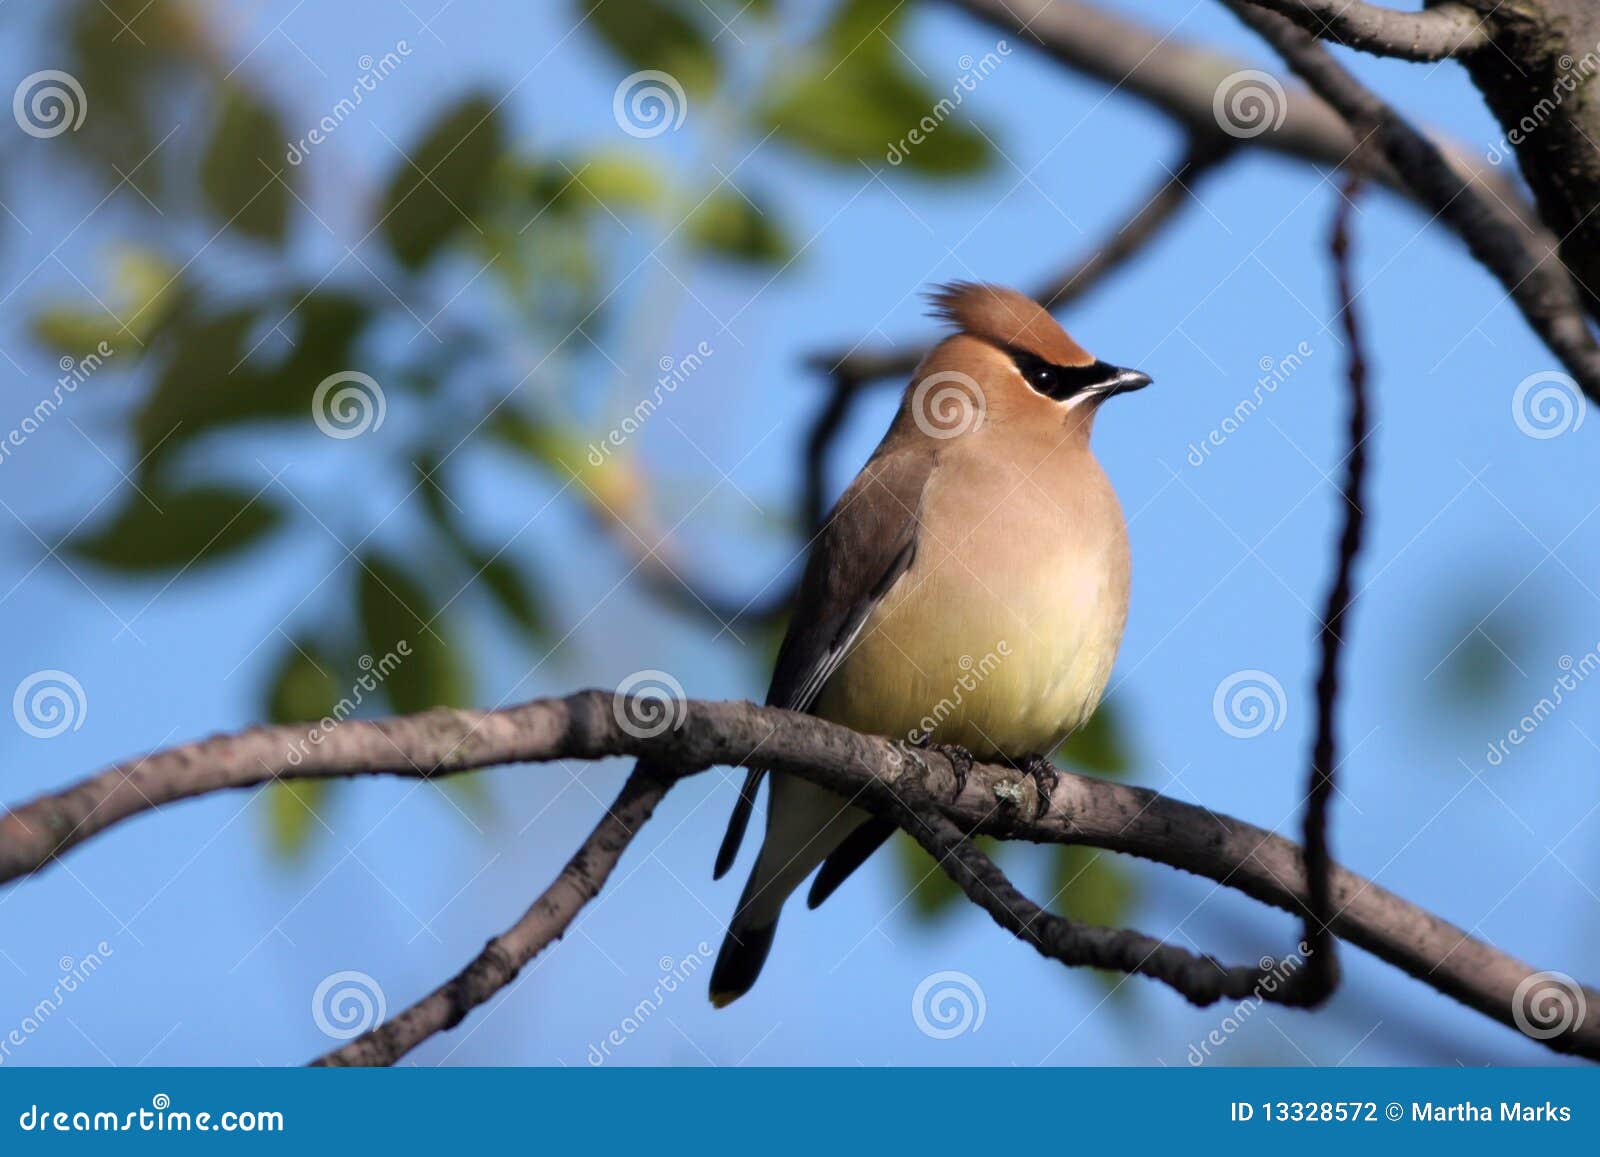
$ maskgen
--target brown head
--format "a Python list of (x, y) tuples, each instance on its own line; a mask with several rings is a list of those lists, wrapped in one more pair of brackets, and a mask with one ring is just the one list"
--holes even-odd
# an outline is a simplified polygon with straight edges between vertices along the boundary
[(958, 332), (939, 344), (918, 367), (907, 390), (901, 415), (910, 417), (925, 434), (945, 438), (984, 425), (1026, 423), (1058, 439), (1064, 430), (1086, 438), (1094, 414), (1105, 399), (1149, 385), (1149, 375), (1098, 360), (1074, 341), (1042, 306), (1016, 290), (985, 284), (953, 281), (930, 294), (933, 315), (951, 324)]

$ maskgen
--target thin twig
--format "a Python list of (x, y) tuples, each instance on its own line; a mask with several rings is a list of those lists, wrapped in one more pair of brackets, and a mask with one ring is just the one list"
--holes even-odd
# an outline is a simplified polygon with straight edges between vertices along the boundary
[(624, 785), (613, 804), (557, 876), (515, 925), (495, 938), (456, 976), (393, 1018), (316, 1060), (316, 1066), (388, 1066), (430, 1037), (455, 1027), (473, 1010), (511, 983), (527, 963), (564, 934), (580, 910), (598, 894), (633, 837), (650, 817), (674, 780), (653, 774), (648, 764), (640, 764)]
[(1490, 37), (1484, 18), (1463, 4), (1447, 1), (1421, 11), (1400, 11), (1357, 0), (1249, 0), (1258, 6), (1283, 15), (1317, 38), (1377, 55), (1419, 62), (1464, 57), (1489, 44)]
[(1319, 634), (1320, 662), (1315, 686), (1316, 714), (1303, 833), (1307, 882), (1306, 943), (1311, 947), (1310, 966), (1294, 978), (1307, 1003), (1315, 1005), (1333, 993), (1340, 975), (1330, 927), (1334, 912), (1328, 814), (1333, 794), (1338, 760), (1336, 715), (1340, 689), (1340, 665), (1353, 598), (1353, 567), (1363, 542), (1366, 512), (1365, 476), (1371, 423), (1367, 387), (1368, 368), (1359, 316), (1356, 310), (1350, 251), (1350, 218), (1363, 182), (1353, 173), (1342, 184), (1330, 237), (1330, 253), (1335, 273), (1339, 316), (1346, 338), (1349, 409), (1345, 474), (1340, 489), (1342, 520), (1334, 575), (1328, 590)]
[(1287, 1003), (1291, 971), (1277, 974), (1283, 965), (1269, 959), (1248, 967), (1227, 967), (1210, 956), (1196, 954), (1131, 929), (1093, 926), (1045, 910), (1015, 887), (993, 860), (928, 800), (903, 787), (899, 793), (886, 793), (883, 799), (893, 819), (925, 849), (971, 901), (990, 914), (995, 922), (1043, 955), (1072, 967), (1089, 967), (1145, 976), (1164, 982), (1197, 1006), (1206, 1006), (1220, 999), (1256, 998)]

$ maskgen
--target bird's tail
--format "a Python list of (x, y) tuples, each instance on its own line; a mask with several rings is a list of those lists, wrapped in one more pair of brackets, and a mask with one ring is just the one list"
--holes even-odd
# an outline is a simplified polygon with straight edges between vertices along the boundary
[(778, 912), (769, 910), (775, 906), (760, 903), (761, 872), (752, 871), (720, 949), (710, 978), (710, 999), (715, 1007), (723, 1008), (747, 992), (753, 986), (763, 967), (774, 939)]
[(786, 899), (846, 838), (867, 816), (833, 793), (792, 776), (774, 772), (771, 778), (767, 828), (761, 851), (748, 880), (712, 971), (710, 990), (712, 1003), (720, 1009), (743, 995), (755, 983), (769, 954), (781, 910)]

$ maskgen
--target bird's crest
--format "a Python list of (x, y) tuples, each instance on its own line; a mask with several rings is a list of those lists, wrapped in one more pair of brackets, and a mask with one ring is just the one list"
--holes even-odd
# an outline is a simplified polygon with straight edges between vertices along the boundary
[(1073, 366), (1089, 364), (1095, 360), (1068, 335), (1050, 314), (1034, 300), (1015, 290), (995, 285), (963, 281), (955, 281), (937, 287), (929, 295), (932, 315), (967, 333), (1008, 349), (1021, 349), (1054, 365)]

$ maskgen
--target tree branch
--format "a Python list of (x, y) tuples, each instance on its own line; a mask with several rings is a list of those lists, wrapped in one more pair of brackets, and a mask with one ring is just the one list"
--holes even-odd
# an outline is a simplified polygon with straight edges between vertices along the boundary
[(1399, 11), (1359, 0), (1248, 0), (1259, 7), (1279, 13), (1318, 38), (1372, 54), (1420, 62), (1467, 56), (1490, 42), (1484, 19), (1461, 3), (1445, 2), (1418, 12)]
[(1362, 544), (1365, 518), (1364, 488), (1370, 420), (1363, 335), (1355, 309), (1355, 292), (1350, 260), (1350, 215), (1361, 188), (1360, 176), (1350, 175), (1340, 190), (1330, 240), (1340, 318), (1347, 337), (1349, 411), (1345, 477), (1340, 488), (1342, 523), (1333, 578), (1329, 586), (1319, 634), (1320, 660), (1315, 690), (1317, 708), (1303, 835), (1308, 889), (1304, 939), (1310, 951), (1310, 966), (1294, 978), (1293, 985), (1313, 1006), (1332, 994), (1339, 980), (1336, 952), (1329, 928), (1334, 912), (1328, 816), (1338, 763), (1336, 712), (1340, 687), (1340, 660), (1353, 598), (1353, 566)]
[[(512, 762), (647, 756), (676, 775), (743, 761), (758, 747), (764, 766), (799, 775), (889, 816), (892, 806), (875, 786), (907, 798), (955, 799), (938, 810), (965, 831), (1043, 842), (1078, 843), (1124, 852), (1197, 873), (1268, 904), (1304, 916), (1308, 896), (1302, 854), (1295, 844), (1260, 828), (1132, 786), (1069, 773), (1061, 774), (1041, 819), (1033, 780), (1009, 767), (977, 765), (956, 796), (957, 773), (943, 753), (918, 752), (805, 715), (741, 702), (673, 701), (665, 723), (658, 711), (664, 704), (588, 691), (494, 711), (435, 710), (418, 715), (338, 724), (310, 744), (304, 727), (255, 728), (176, 747), (113, 766), (72, 786), (10, 810), (0, 820), (0, 882), (36, 871), (62, 852), (122, 820), (175, 800), (289, 779), (383, 774), (419, 779)], [(1514, 1026), (1528, 1011), (1515, 1005), (1532, 968), (1343, 868), (1332, 868), (1333, 933), (1492, 1018)], [(1600, 1059), (1600, 993), (1584, 990), (1588, 1014), (1544, 1043), (1557, 1050)]]
[(490, 941), (473, 961), (453, 978), (393, 1018), (318, 1059), (315, 1064), (325, 1066), (390, 1066), (428, 1037), (455, 1027), (474, 1009), (512, 982), (527, 963), (563, 934), (579, 911), (598, 894), (633, 837), (648, 819), (674, 780), (654, 774), (648, 764), (638, 764), (611, 807), (558, 875), (515, 925)]
[(1296, 1000), (1283, 965), (1269, 958), (1252, 967), (1226, 967), (1212, 957), (1195, 954), (1133, 930), (1087, 925), (1047, 911), (1019, 891), (986, 853), (914, 786), (902, 783), (896, 791), (883, 792), (880, 800), (890, 816), (928, 852), (971, 901), (990, 914), (997, 924), (1036, 949), (1042, 955), (1072, 967), (1085, 966), (1147, 976), (1163, 982), (1200, 1007), (1221, 999), (1244, 999), (1253, 996), (1286, 1004)]
[(1472, 177), (1464, 176), (1435, 145), (1378, 96), (1363, 86), (1309, 35), (1282, 16), (1258, 8), (1249, 0), (1222, 0), (1242, 21), (1262, 35), (1298, 74), (1371, 142), (1417, 197), (1465, 243), (1475, 258), (1500, 282), (1530, 325), (1592, 400), (1600, 401), (1600, 352), (1570, 277), (1561, 262), (1549, 260), (1554, 250), (1542, 245), (1532, 247), (1513, 215), (1498, 198), (1487, 195)]
[[(1228, 136), (1217, 116), (1217, 90), (1240, 73), (1257, 71), (1250, 61), (1156, 32), (1135, 21), (1076, 0), (951, 0), (954, 5), (993, 27), (1028, 40), (1064, 66), (1147, 103), (1196, 136)], [(1240, 142), (1247, 146), (1333, 169), (1342, 166), (1360, 143), (1347, 121), (1320, 96), (1291, 85), (1278, 84), (1282, 102), (1273, 109), (1275, 128)], [(1446, 143), (1439, 146), (1456, 170), (1489, 189), (1532, 232), (1540, 228), (1538, 219), (1513, 181), (1507, 180), (1475, 151)], [(1373, 166), (1372, 178), (1415, 202), (1420, 198), (1385, 162)]]

